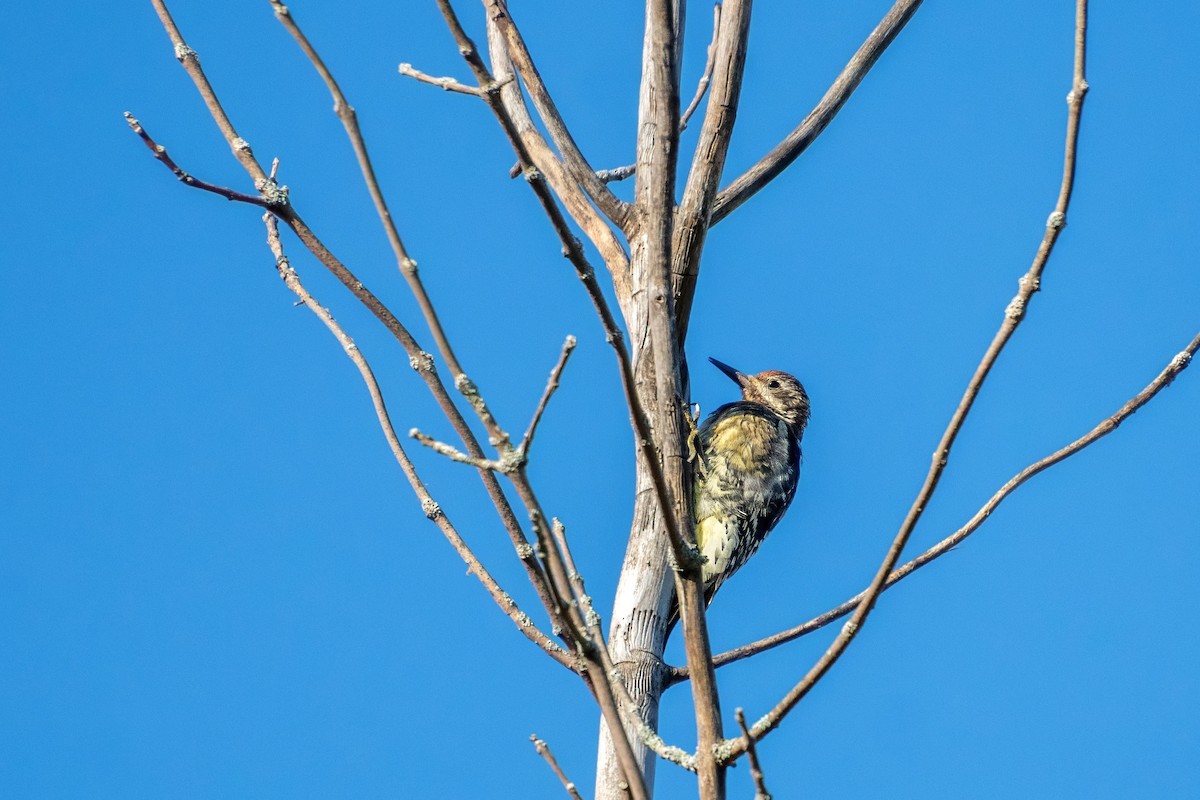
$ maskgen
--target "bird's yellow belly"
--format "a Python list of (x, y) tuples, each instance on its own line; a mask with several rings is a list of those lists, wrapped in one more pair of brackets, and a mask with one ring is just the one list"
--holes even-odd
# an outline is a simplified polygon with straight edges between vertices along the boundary
[(727, 461), (729, 466), (737, 470), (749, 470), (764, 463), (780, 436), (775, 423), (761, 417), (752, 415), (741, 415), (720, 421), (713, 430), (710, 447), (712, 452), (718, 453)]

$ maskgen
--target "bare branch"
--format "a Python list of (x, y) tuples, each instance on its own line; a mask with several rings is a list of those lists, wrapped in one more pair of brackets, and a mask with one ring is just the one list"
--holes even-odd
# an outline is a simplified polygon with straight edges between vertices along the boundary
[(585, 190), (587, 194), (600, 210), (619, 227), (624, 227), (630, 212), (629, 205), (618, 198), (598, 179), (567, 128), (534, 63), (522, 36), (502, 0), (482, 0), (488, 12), (488, 19), (503, 35), (508, 55), (527, 89), (534, 105), (562, 158), (572, 179)]
[(752, 8), (751, 0), (725, 0), (722, 21), (716, 39), (712, 88), (697, 146), (677, 215), (672, 244), (672, 289), (675, 299), (677, 336), (681, 344), (685, 341), (703, 246), (710, 226), (709, 221), (733, 133), (744, 70)]
[(238, 134), (216, 95), (201, 66), (198, 53), (187, 45), (163, 0), (150, 0), (173, 45), (175, 56), (193, 81), (205, 104), (234, 155), (253, 180), (260, 191), (267, 190), (269, 177), (254, 156), (249, 143)]
[[(883, 589), (889, 588), (956, 547), (980, 527), (1009, 495), (1031, 478), (1050, 467), (1078, 453), (1100, 439), (1116, 430), (1118, 426), (1167, 386), (1186, 368), (1200, 346), (1200, 332), (1188, 346), (1173, 358), (1164, 370), (1146, 387), (1122, 406), (1117, 412), (1103, 420), (1090, 431), (1064, 447), (1025, 467), (996, 491), (965, 525), (918, 556), (896, 569), (888, 577)], [(854, 611), (866, 596), (866, 589), (836, 607), (800, 625), (715, 656), (713, 662), (717, 668), (738, 661), (802, 637), (822, 628)], [(668, 684), (687, 679), (686, 667), (677, 667), (668, 678)]]
[(570, 356), (576, 345), (576, 337), (568, 336), (564, 342), (558, 360), (552, 369), (547, 384), (539, 401), (526, 431), (518, 448), (522, 458), (527, 458), (535, 433), (550, 399), (559, 386), (562, 373)]
[(436, 86), (445, 90), (479, 97), (481, 93), (480, 88), (464, 84), (451, 77), (436, 77), (415, 69), (410, 63), (400, 63), (398, 70), (400, 74), (414, 79), (420, 82)]
[(451, 445), (435, 439), (423, 433), (418, 428), (410, 428), (409, 436), (423, 445), (453, 461), (469, 465), (478, 469), (506, 473), (512, 471), (515, 467), (500, 461), (472, 457), (458, 450)]
[(720, 3), (714, 3), (713, 10), (713, 30), (712, 39), (706, 53), (706, 62), (697, 86), (696, 92), (691, 101), (681, 115), (679, 128), (681, 132), (686, 130), (692, 116), (698, 108), (708, 89), (711, 77), (713, 72), (721, 27), (722, 7)]
[(267, 228), (267, 242), (275, 258), (276, 267), (285, 284), (320, 320), (334, 336), (358, 369), (368, 390), (380, 425), (391, 450), (419, 501), (426, 516), (436, 525), (504, 613), (512, 620), (522, 634), (563, 666), (575, 672), (581, 671), (575, 659), (538, 628), (499, 585), (470, 549), (440, 506), (431, 496), (401, 444), (390, 418), (380, 387), (367, 361), (355, 343), (330, 314), (306, 289), (284, 253), (280, 239), (276, 218), (268, 212), (263, 218)]
[(626, 180), (636, 174), (636, 164), (630, 164), (625, 166), (609, 169), (601, 170), (597, 172), (597, 177), (606, 183)]
[(245, 203), (264, 208), (272, 208), (280, 204), (278, 197), (249, 195), (229, 188), (206, 182), (191, 175), (178, 166), (168, 153), (165, 147), (157, 143), (144, 129), (138, 120), (130, 112), (125, 112), (124, 117), (127, 123), (153, 154), (156, 159), (169, 169), (180, 181), (186, 185), (224, 197), (228, 200)]
[(538, 754), (542, 756), (563, 785), (568, 795), (574, 800), (582, 800), (575, 784), (570, 781), (557, 762), (547, 743), (535, 734), (531, 734), (530, 739)]
[(755, 800), (773, 800), (766, 788), (764, 777), (758, 758), (756, 748), (748, 730), (743, 709), (738, 707), (735, 712), (736, 721), (743, 734), (743, 738), (747, 751), (750, 767), (750, 772), (755, 788)]
[(716, 224), (765, 186), (791, 164), (827, 127), (885, 50), (893, 41), (920, 6), (922, 0), (898, 0), (871, 33), (816, 106), (794, 130), (778, 145), (717, 195), (712, 211), (711, 224)]
[[(928, 474), (902, 525), (859, 606), (833, 642), (813, 667), (751, 730), (753, 739), (758, 740), (774, 729), (843, 654), (864, 624), (934, 491), (947, 464), (951, 448), (989, 372), (1024, 316), (1029, 300), (1037, 289), (1042, 272), (1065, 221), (1074, 178), (1079, 122), (1087, 86), (1084, 74), (1085, 66), (1087, 19), (1087, 0), (1077, 0), (1073, 86), (1068, 98), (1067, 138), (1065, 147), (1063, 180), (1054, 212), (1050, 216), (1042, 243), (1030, 269), (1020, 281), (1019, 293), (1008, 306), (1000, 328), (976, 370), (934, 453)], [(726, 742), (730, 759), (740, 756), (747, 747), (739, 739)]]

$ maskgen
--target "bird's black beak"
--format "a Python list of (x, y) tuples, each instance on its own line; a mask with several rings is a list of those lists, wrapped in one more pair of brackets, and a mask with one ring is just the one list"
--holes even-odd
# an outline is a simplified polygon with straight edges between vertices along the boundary
[(745, 386), (748, 376), (729, 365), (709, 356), (709, 361), (732, 380), (740, 386)]

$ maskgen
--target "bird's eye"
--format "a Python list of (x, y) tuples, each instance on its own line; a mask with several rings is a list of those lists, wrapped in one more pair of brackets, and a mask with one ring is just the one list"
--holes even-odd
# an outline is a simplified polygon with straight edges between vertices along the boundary
[(780, 387), (780, 383), (777, 379), (773, 379), (768, 382), (768, 387), (773, 389), (777, 389)]

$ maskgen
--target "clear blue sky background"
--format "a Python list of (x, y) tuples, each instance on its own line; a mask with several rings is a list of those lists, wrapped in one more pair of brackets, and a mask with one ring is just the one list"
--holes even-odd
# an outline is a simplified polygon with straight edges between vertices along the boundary
[[(596, 713), (582, 686), (517, 635), (420, 512), (381, 438), (359, 377), (333, 340), (276, 278), (258, 212), (179, 186), (127, 129), (120, 112), (131, 110), (189, 171), (249, 191), (146, 3), (60, 5), (10, 2), (0, 14), (3, 159), (0, 522), (0, 797), (561, 797), (526, 737), (542, 734), (578, 783), (591, 789)], [(934, 445), (1031, 258), (1059, 185), (1074, 3), (1026, 0), (1002, 4), (927, 3), (820, 141), (779, 180), (712, 233), (689, 340), (696, 401), (709, 410), (733, 397), (733, 386), (701, 360), (711, 354), (747, 370), (789, 369), (808, 385), (814, 407), (799, 498), (758, 558), (727, 586), (710, 614), (715, 646), (723, 650), (813, 616), (865, 586), (918, 487)], [(1186, 797), (1200, 781), (1200, 605), (1194, 585), (1200, 569), (1200, 372), (1191, 371), (1111, 437), (1024, 487), (966, 545), (886, 595), (853, 650), (760, 750), (777, 797)], [(566, 333), (580, 342), (534, 452), (533, 475), (548, 511), (564, 518), (599, 608), (610, 606), (631, 512), (631, 435), (601, 330), (527, 187), (506, 177), (512, 156), (483, 104), (398, 77), (401, 60), (435, 74), (468, 75), (431, 2), (296, 3), (293, 7), (359, 109), (395, 214), (468, 368), (507, 426), (522, 429)], [(1094, 4), (1078, 190), (1067, 228), (1027, 320), (987, 384), (913, 544), (914, 554), (959, 526), (1015, 471), (1088, 430), (1146, 384), (1200, 328), (1198, 10), (1192, 3)], [(390, 256), (325, 91), (263, 2), (206, 1), (173, 9), (241, 131), (265, 162), (278, 155), (296, 205), (332, 248), (428, 341)], [(640, 34), (640, 3), (511, 2), (576, 138), (597, 166), (631, 160)], [(758, 3), (730, 177), (748, 166), (807, 113), (889, 2)], [(397, 346), (289, 239), (300, 274), (357, 338), (385, 385), (397, 425), (449, 435)], [(475, 475), (422, 451), (414, 454), (435, 495), (509, 590), (536, 610)], [(833, 634), (831, 630), (719, 673), (728, 726), (737, 705), (755, 718), (801, 675)], [(694, 86), (708, 39), (709, 5), (691, 7), (685, 82)], [(686, 688), (665, 699), (664, 735), (688, 747), (694, 741)], [(689, 796), (692, 779), (660, 766), (660, 797)], [(731, 797), (751, 793), (745, 768), (731, 774)], [(459, 9), (479, 33), (479, 6), (464, 0)]]

